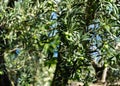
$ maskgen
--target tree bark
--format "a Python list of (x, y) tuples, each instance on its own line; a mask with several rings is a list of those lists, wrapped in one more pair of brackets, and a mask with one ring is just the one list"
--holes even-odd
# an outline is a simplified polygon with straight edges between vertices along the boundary
[(63, 38), (65, 38), (64, 33), (63, 35), (60, 31), (59, 35), (61, 38), (60, 39), (62, 43), (64, 43), (62, 46), (60, 43), (59, 47), (57, 61), (56, 67), (53, 79), (51, 85), (52, 86), (66, 86), (68, 83), (69, 77), (70, 79), (71, 73), (72, 75), (74, 71), (75, 72), (74, 66), (76, 65), (76, 62), (72, 63), (75, 65), (72, 65), (68, 64), (67, 60), (64, 58), (62, 57), (64, 57), (64, 53), (66, 53), (64, 50), (64, 46), (63, 45), (67, 46), (68, 44), (66, 40)]
[(11, 82), (8, 76), (8, 72), (7, 72), (5, 64), (4, 54), (5, 50), (8, 48), (8, 44), (6, 39), (5, 41), (3, 35), (7, 33), (6, 29), (5, 29), (4, 25), (2, 25), (0, 24), (1, 25), (0, 28), (0, 73), (1, 71), (0, 78), (0, 86), (12, 86)]
[(108, 69), (108, 67), (105, 67), (103, 71), (101, 82), (104, 83), (106, 82), (107, 75)]
[(61, 53), (59, 51), (59, 54), (57, 59), (56, 70), (55, 68), (54, 78), (53, 78), (51, 86), (66, 86), (68, 81), (68, 79), (70, 76), (69, 68), (65, 65), (66, 63), (66, 62), (62, 57)]
[(1, 70), (2, 74), (0, 74), (0, 86), (12, 86), (11, 82), (8, 76), (7, 70), (6, 70), (4, 56), (4, 52), (0, 51), (0, 72)]

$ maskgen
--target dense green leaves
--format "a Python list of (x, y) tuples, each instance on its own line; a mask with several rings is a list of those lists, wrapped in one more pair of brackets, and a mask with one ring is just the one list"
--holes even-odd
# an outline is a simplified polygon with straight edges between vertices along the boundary
[[(22, 85), (29, 86), (32, 84), (34, 85), (49, 86), (51, 81), (53, 86), (63, 86), (67, 84), (67, 80), (76, 80), (81, 81), (85, 83), (90, 82), (95, 80), (95, 73), (93, 68), (91, 65), (91, 60), (101, 59), (96, 62), (104, 65), (110, 68), (112, 72), (110, 78), (107, 79), (113, 80), (111, 76), (114, 76), (114, 69), (119, 70), (120, 60), (119, 62), (120, 55), (119, 57), (119, 52), (115, 50), (115, 46), (117, 42), (116, 39), (119, 39), (120, 27), (120, 9), (119, 5), (116, 0), (61, 0), (58, 4), (56, 0), (20, 0), (15, 2), (15, 7), (13, 8), (7, 7), (7, 3), (3, 1), (0, 2), (0, 27), (4, 27), (0, 29), (0, 39), (3, 39), (3, 41), (0, 41), (3, 44), (0, 44), (0, 51), (5, 50), (5, 56), (7, 69), (9, 72), (10, 78), (13, 83), (16, 83), (20, 86)], [(56, 18), (54, 19), (51, 18), (52, 12), (56, 13)], [(20, 51), (19, 53), (15, 53), (18, 48)], [(55, 52), (58, 54), (57, 57), (54, 57)], [(62, 83), (59, 83), (55, 80), (58, 80)], [(51, 80), (54, 75), (53, 82)], [(54, 69), (56, 65), (56, 70)], [(1, 70), (0, 74), (2, 74)], [(45, 71), (50, 70), (47, 72)]]

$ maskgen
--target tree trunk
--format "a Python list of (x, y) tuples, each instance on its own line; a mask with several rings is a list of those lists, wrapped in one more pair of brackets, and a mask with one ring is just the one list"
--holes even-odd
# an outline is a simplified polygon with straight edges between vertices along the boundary
[(70, 78), (70, 74), (69, 70), (70, 70), (68, 66), (67, 68), (66, 64), (65, 66), (66, 62), (62, 57), (60, 53), (59, 53), (57, 61), (56, 68), (54, 75), (54, 78), (53, 78), (51, 86), (66, 86), (68, 82), (69, 76)]
[(108, 69), (108, 67), (104, 68), (101, 81), (103, 83), (107, 82), (106, 81)]
[(0, 75), (0, 86), (12, 86), (11, 84), (11, 80), (10, 82), (7, 71), (4, 63), (5, 63), (4, 56), (4, 52), (1, 51), (0, 54), (0, 72), (4, 72), (1, 74)]
[(6, 48), (8, 48), (7, 40), (4, 40), (4, 39), (3, 35), (6, 34), (7, 31), (5, 31), (4, 25), (1, 25), (0, 28), (0, 73), (1, 71), (0, 76), (0, 86), (12, 86), (11, 81), (9, 79), (7, 71), (5, 65), (4, 52)]
[(58, 52), (57, 62), (55, 71), (54, 76), (52, 81), (51, 86), (66, 86), (68, 83), (68, 81), (70, 77), (75, 71), (76, 69), (75, 70), (76, 66), (75, 68), (76, 62), (77, 61), (73, 62), (73, 65), (68, 64), (67, 59), (63, 58), (65, 53), (66, 53), (64, 50), (64, 46), (68, 47), (66, 46), (70, 45), (67, 43), (69, 42), (64, 39), (65, 37), (65, 35), (60, 32), (59, 34), (61, 42), (65, 44), (61, 45), (60, 43), (59, 47)]

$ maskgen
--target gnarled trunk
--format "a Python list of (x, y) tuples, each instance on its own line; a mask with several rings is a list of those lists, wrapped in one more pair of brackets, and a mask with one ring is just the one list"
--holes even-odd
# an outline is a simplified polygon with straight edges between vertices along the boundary
[(8, 47), (8, 44), (6, 39), (5, 41), (3, 35), (6, 34), (7, 30), (6, 32), (4, 25), (2, 25), (0, 24), (1, 25), (0, 28), (0, 73), (1, 71), (0, 76), (0, 86), (12, 86), (10, 79), (9, 81), (8, 73), (5, 66), (5, 62), (4, 55), (5, 49), (9, 48)]
[(0, 75), (0, 86), (12, 86), (11, 84), (11, 80), (10, 82), (7, 71), (5, 66), (4, 53), (5, 52), (0, 51), (0, 72), (2, 72)]

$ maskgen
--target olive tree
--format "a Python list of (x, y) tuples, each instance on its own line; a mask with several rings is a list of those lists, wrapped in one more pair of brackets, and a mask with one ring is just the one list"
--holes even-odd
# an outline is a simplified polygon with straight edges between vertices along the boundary
[[(19, 1), (13, 0), (12, 7), (8, 0), (8, 4), (1, 0), (0, 15), (0, 22), (1, 20), (0, 27), (1, 25), (0, 32), (0, 37), (1, 41), (0, 50), (0, 54), (2, 55), (0, 64), (5, 64), (4, 67), (2, 65), (1, 74), (2, 78), (7, 77), (8, 81), (12, 83), (12, 85), (31, 85), (35, 86), (38, 85), (42, 85), (46, 82), (43, 80), (45, 76), (50, 74), (46, 74), (47, 68), (45, 67), (51, 68), (56, 67), (54, 72), (54, 74), (52, 70), (52, 76), (54, 75), (52, 82), (50, 77), (48, 80), (52, 83), (51, 86), (66, 86), (70, 80), (77, 80), (83, 82), (86, 86), (89, 82), (98, 81), (104, 79), (103, 82), (115, 81), (113, 77), (116, 77), (116, 70), (120, 71), (119, 65), (120, 61), (119, 52), (116, 51), (117, 47), (115, 48), (117, 41), (119, 38), (119, 32), (120, 32), (119, 28), (120, 23), (119, 14), (120, 9), (119, 6), (119, 1), (115, 0), (65, 0), (61, 1), (57, 0), (17, 0)], [(104, 70), (109, 69), (111, 72), (108, 77), (105, 76), (106, 74)], [(0, 79), (0, 85), (5, 82)], [(4, 70), (6, 70), (5, 65), (6, 65), (8, 71), (4, 73)], [(116, 80), (118, 80), (120, 76), (117, 76)], [(55, 52), (59, 55), (54, 56)], [(5, 56), (6, 63), (3, 61)], [(10, 84), (5, 86), (12, 86)], [(104, 80), (107, 79), (108, 81)], [(9, 74), (9, 79), (8, 77)]]
[[(49, 15), (50, 17), (52, 7), (51, 2), (43, 1), (44, 2), (40, 1), (36, 0), (37, 1), (27, 0), (22, 1), (16, 0), (5, 2), (4, 0), (0, 2), (0, 22), (1, 20), (0, 27), (1, 25), (0, 32), (0, 41), (1, 43), (0, 48), (0, 52), (1, 60), (0, 64), (4, 66), (1, 66), (1, 74), (0, 85), (3, 86), (13, 86), (20, 85), (18, 86), (25, 85), (29, 85), (31, 84), (35, 86), (38, 84), (42, 86), (45, 81), (41, 78), (44, 77), (45, 79), (46, 75), (41, 73), (43, 73), (43, 71), (46, 71), (49, 69), (44, 67), (44, 63), (43, 62), (46, 57), (47, 45), (45, 45), (46, 43), (48, 44), (50, 40), (48, 40), (48, 34), (49, 30), (50, 29), (46, 28), (53, 24), (50, 22)], [(4, 58), (5, 58), (6, 62), (5, 64)], [(49, 71), (48, 71), (48, 75), (46, 76), (49, 76)], [(38, 82), (38, 80), (40, 80), (39, 83)], [(6, 69), (7, 66), (7, 71)], [(39, 77), (36, 76), (41, 76)], [(6, 64), (6, 68), (5, 66)], [(8, 77), (9, 75), (9, 79)]]
[[(112, 69), (112, 72), (115, 67), (115, 69), (119, 69), (118, 65), (117, 67), (118, 62), (116, 62), (119, 57), (115, 57), (118, 56), (115, 50), (115, 42), (118, 36), (119, 30), (119, 4), (117, 1), (101, 0), (84, 0), (86, 1), (78, 0), (71, 0), (67, 1), (61, 1), (58, 6), (58, 9), (60, 9), (59, 16), (57, 20), (58, 24), (57, 28), (60, 39), (60, 42), (58, 50), (58, 55), (56, 68), (52, 84), (51, 86), (65, 86), (67, 83), (69, 79), (73, 79), (74, 78), (84, 82), (86, 84), (88, 83), (87, 82), (92, 80), (97, 79), (97, 82), (100, 78), (101, 82), (106, 82), (106, 73), (108, 69)], [(92, 74), (91, 70), (91, 64), (95, 70), (96, 74)], [(114, 76), (113, 74), (112, 77)]]

